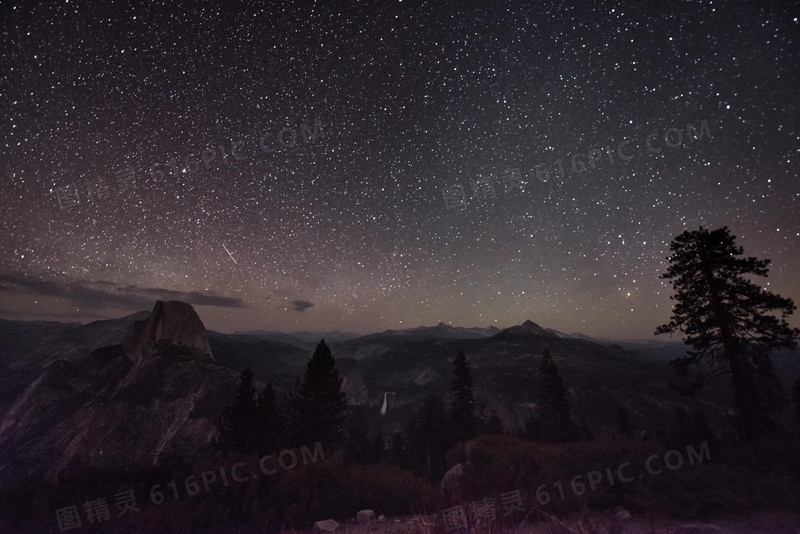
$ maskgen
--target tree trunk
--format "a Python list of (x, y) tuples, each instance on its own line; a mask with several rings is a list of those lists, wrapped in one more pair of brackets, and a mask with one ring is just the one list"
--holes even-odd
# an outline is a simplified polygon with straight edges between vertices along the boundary
[(719, 326), (724, 355), (729, 364), (733, 383), (734, 405), (737, 412), (737, 424), (741, 439), (746, 442), (752, 442), (761, 429), (762, 416), (753, 382), (753, 378), (749, 373), (747, 362), (742, 360), (741, 347), (740, 341), (732, 334), (730, 317), (721, 302), (719, 288), (713, 274), (712, 267), (705, 249), (701, 247), (699, 251), (702, 271), (709, 289), (709, 297), (717, 325)]

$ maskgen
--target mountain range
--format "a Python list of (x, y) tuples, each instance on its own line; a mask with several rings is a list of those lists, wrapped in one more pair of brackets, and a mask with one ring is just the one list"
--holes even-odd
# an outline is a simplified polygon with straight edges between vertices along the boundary
[[(676, 406), (701, 406), (716, 424), (731, 411), (726, 384), (710, 389), (694, 401), (679, 396), (668, 387), (674, 375), (668, 361), (685, 350), (683, 343), (650, 341), (634, 342), (590, 338), (579, 334), (564, 334), (529, 321), (506, 329), (457, 327), (443, 324), (357, 336), (339, 332), (242, 332), (229, 334), (207, 331), (193, 308), (185, 303), (157, 301), (152, 311), (86, 324), (43, 322), (0, 321), (0, 489), (38, 475), (51, 480), (73, 463), (107, 467), (133, 464), (150, 465), (172, 456), (193, 456), (209, 451), (215, 434), (217, 416), (234, 398), (239, 374), (246, 366), (252, 369), (259, 385), (271, 381), (280, 396), (290, 391), (304, 371), (316, 343), (323, 337), (329, 342), (349, 405), (361, 407), (370, 426), (388, 436), (403, 424), (425, 395), (435, 391), (449, 401), (453, 359), (460, 350), (466, 354), (473, 371), (476, 400), (482, 416), (494, 409), (509, 432), (520, 427), (539, 401), (537, 371), (544, 348), (549, 348), (569, 390), (575, 420), (596, 433), (612, 432), (619, 405), (628, 410), (634, 428), (654, 431), (674, 422)], [(787, 384), (800, 374), (797, 354), (777, 354), (775, 367)], [(386, 414), (380, 414), (386, 400)]]

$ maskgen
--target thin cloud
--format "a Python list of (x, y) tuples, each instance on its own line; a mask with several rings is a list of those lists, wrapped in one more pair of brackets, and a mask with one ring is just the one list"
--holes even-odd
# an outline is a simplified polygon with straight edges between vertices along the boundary
[(67, 299), (84, 308), (103, 308), (114, 306), (139, 310), (152, 308), (154, 300), (179, 300), (192, 305), (237, 308), (246, 307), (241, 299), (221, 296), (194, 291), (184, 292), (159, 288), (142, 288), (131, 285), (119, 287), (110, 282), (104, 281), (91, 282), (82, 280), (71, 283), (38, 280), (18, 274), (0, 274), (0, 292), (17, 292), (31, 294), (42, 297), (53, 297)]
[(295, 311), (303, 312), (310, 308), (314, 306), (314, 303), (308, 301), (298, 300), (293, 300), (293, 304)]

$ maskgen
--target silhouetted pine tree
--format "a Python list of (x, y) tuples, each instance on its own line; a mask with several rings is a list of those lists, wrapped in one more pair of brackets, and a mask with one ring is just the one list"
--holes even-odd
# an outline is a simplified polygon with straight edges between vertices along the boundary
[(577, 432), (570, 416), (571, 406), (567, 390), (550, 353), (549, 349), (545, 348), (539, 370), (540, 383), (542, 392), (542, 400), (540, 408), (539, 420), (540, 440), (545, 441), (567, 441), (578, 438)]
[(446, 453), (451, 443), (444, 404), (440, 398), (432, 393), (425, 397), (422, 404), (412, 416), (408, 423), (407, 433), (407, 450), (408, 460), (414, 470), (427, 476), (432, 481), (439, 479), (446, 470)]
[[(789, 326), (785, 318), (796, 310), (793, 302), (768, 291), (745, 277), (753, 276), (767, 276), (769, 261), (742, 257), (743, 249), (735, 245), (735, 238), (726, 227), (711, 231), (701, 227), (696, 231), (685, 231), (672, 241), (668, 270), (660, 277), (670, 280), (676, 293), (670, 298), (676, 301), (670, 322), (656, 328), (656, 334), (683, 332), (686, 336), (685, 341), (693, 349), (672, 362), (683, 382), (673, 386), (685, 394), (692, 394), (708, 383), (722, 376), (730, 375), (737, 414), (737, 429), (741, 439), (749, 441), (768, 433), (776, 426), (772, 414), (777, 413), (785, 400), (780, 383), (772, 367), (770, 352), (779, 347), (794, 348), (800, 331)], [(689, 371), (694, 371), (694, 376), (690, 378)]]
[(250, 453), (257, 450), (259, 433), (259, 425), (255, 392), (253, 384), (253, 374), (250, 368), (245, 368), (241, 374), (237, 395), (232, 405), (225, 408), (218, 422), (218, 445), (224, 452), (235, 451)]
[(616, 416), (617, 422), (617, 430), (621, 435), (630, 436), (633, 432), (629, 417), (628, 412), (623, 406), (617, 406), (617, 412)]
[(452, 388), (454, 397), (451, 403), (451, 418), (455, 439), (461, 442), (475, 436), (476, 430), (475, 404), (473, 392), (473, 384), (470, 366), (463, 352), (459, 351), (454, 360)]
[(295, 446), (311, 444), (321, 440), (324, 447), (332, 447), (342, 442), (343, 434), (343, 414), (347, 408), (346, 398), (341, 389), (341, 380), (329, 347), (322, 339), (307, 366), (303, 381), (300, 387), (295, 404), (296, 418), (292, 435)]
[(769, 434), (784, 431), (783, 427), (778, 421), (780, 414), (788, 404), (787, 392), (775, 371), (772, 360), (769, 355), (769, 349), (763, 346), (749, 345), (745, 351), (748, 355), (748, 359), (752, 365), (754, 379), (752, 381), (755, 394), (758, 399), (758, 404), (766, 410), (762, 421), (761, 432)]
[(268, 382), (257, 399), (258, 446), (259, 452), (263, 454), (277, 450), (280, 446), (284, 445), (285, 431), (282, 419), (279, 413), (275, 393), (272, 384)]
[(298, 409), (301, 384), (300, 378), (296, 375), (292, 389), (282, 396), (282, 400), (278, 404), (278, 412), (284, 427), (284, 436), (282, 446), (295, 446), (295, 433), (299, 423)]

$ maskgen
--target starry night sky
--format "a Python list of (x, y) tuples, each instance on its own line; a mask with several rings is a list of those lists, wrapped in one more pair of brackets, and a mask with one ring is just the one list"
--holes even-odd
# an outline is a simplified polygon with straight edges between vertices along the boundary
[(151, 309), (156, 299), (181, 299), (194, 305), (207, 327), (216, 330), (341, 330), (363, 332), (437, 324), (506, 327), (530, 319), (546, 327), (606, 337), (652, 338), (654, 328), (669, 318), (671, 287), (657, 276), (666, 269), (670, 240), (687, 228), (729, 226), (747, 255), (772, 259), (768, 289), (800, 301), (800, 203), (799, 10), (720, 2), (599, 2), (579, 7), (560, 1), (393, 2), (101, 2), (4, 2), (0, 94), (0, 318), (86, 322)]

